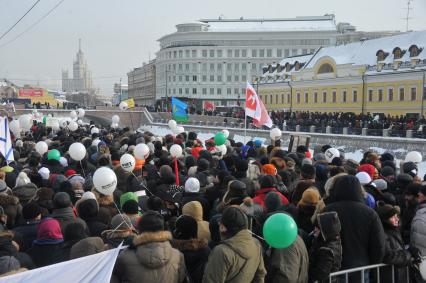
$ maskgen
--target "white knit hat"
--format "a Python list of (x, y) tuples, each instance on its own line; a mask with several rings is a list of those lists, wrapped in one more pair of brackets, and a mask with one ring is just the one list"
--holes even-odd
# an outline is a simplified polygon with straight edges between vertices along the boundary
[(60, 161), (61, 166), (65, 168), (66, 167), (68, 167), (68, 162), (66, 158), (64, 157), (60, 157), (59, 163)]
[(191, 177), (190, 179), (189, 177), (185, 183), (185, 192), (194, 193), (195, 193), (199, 192), (200, 188), (200, 184), (198, 180), (199, 179), (193, 178)]
[(372, 180), (369, 174), (365, 172), (360, 172), (355, 175), (357, 179), (358, 179), (361, 184), (362, 185), (369, 184)]
[(46, 167), (42, 167), (38, 170), (38, 174), (43, 178), (41, 179), (48, 180), (50, 175), (50, 170)]

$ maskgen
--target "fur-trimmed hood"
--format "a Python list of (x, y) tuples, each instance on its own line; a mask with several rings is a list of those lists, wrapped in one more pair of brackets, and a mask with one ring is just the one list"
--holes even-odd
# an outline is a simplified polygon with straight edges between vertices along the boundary
[(113, 195), (103, 195), (99, 193), (99, 192), (94, 189), (93, 188), (92, 193), (95, 195), (98, 202), (99, 206), (109, 206), (113, 205), (114, 200)]
[(182, 240), (174, 239), (171, 241), (171, 245), (175, 248), (183, 252), (184, 251), (195, 251), (208, 247), (208, 241), (205, 239), (196, 239)]
[(138, 246), (143, 245), (149, 243), (170, 241), (172, 238), (172, 234), (168, 231), (159, 231), (157, 232), (145, 232), (141, 234), (134, 238), (133, 243), (134, 246)]
[(3, 207), (11, 205), (18, 205), (19, 203), (19, 199), (17, 197), (5, 194), (0, 194), (0, 206), (4, 206)]
[(169, 241), (173, 238), (169, 231), (160, 231), (158, 232), (149, 232), (143, 233), (135, 238), (132, 243), (136, 246), (136, 257), (140, 264), (150, 269), (157, 269), (162, 267), (168, 264), (172, 257), (173, 249)]

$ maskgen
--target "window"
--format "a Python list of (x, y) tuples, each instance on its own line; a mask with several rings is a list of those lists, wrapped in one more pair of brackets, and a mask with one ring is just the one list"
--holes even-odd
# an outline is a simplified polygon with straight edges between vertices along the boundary
[(265, 50), (261, 49), (259, 51), (259, 57), (265, 57), (264, 51)]
[(227, 94), (230, 95), (232, 94), (232, 89), (231, 88), (227, 88)]
[(329, 73), (333, 73), (334, 71), (334, 69), (330, 64), (326, 63), (324, 64), (322, 64), (318, 70), (318, 74)]
[(182, 76), (179, 76), (179, 82), (182, 82), (183, 78)]
[(325, 91), (323, 91), (323, 98), (322, 99), (323, 103), (326, 103), (327, 101), (327, 92)]
[(207, 94), (207, 88), (203, 88), (202, 90), (202, 94), (205, 95)]
[(239, 76), (237, 75), (234, 76), (234, 81), (237, 82), (239, 81)]
[(290, 50), (289, 49), (285, 49), (284, 52), (284, 57), (289, 57), (290, 55)]
[(189, 71), (190, 67), (189, 69), (189, 64), (185, 64), (185, 70), (188, 71)]
[(379, 89), (378, 92), (378, 101), (381, 102), (383, 101), (383, 89)]
[(268, 104), (268, 96), (266, 95), (265, 94), (264, 99), (265, 104)]
[(235, 63), (234, 66), (234, 71), (239, 71), (239, 63)]
[(247, 76), (246, 75), (242, 75), (241, 77), (241, 81), (244, 82), (248, 81), (247, 80)]
[(185, 81), (188, 82), (189, 82), (189, 75), (186, 75), (185, 77)]
[(211, 63), (210, 66), (210, 71), (214, 71), (215, 65), (216, 64)]
[(174, 51), (173, 54), (173, 58), (177, 58), (177, 51)]
[(318, 103), (318, 93), (316, 92), (314, 92), (314, 103)]
[(206, 58), (207, 56), (207, 50), (202, 50), (202, 57)]
[(239, 94), (239, 89), (238, 88), (234, 88), (234, 94)]
[(183, 70), (183, 65), (181, 64), (178, 65), (178, 70), (181, 71)]
[(231, 82), (232, 80), (232, 76), (231, 75), (227, 75), (227, 82)]
[(246, 63), (242, 63), (241, 66), (242, 71), (246, 71), (247, 67), (247, 64)]
[(217, 50), (217, 57), (221, 58), (222, 56), (222, 50)]
[(302, 54), (305, 55), (309, 52), (308, 51), (307, 49), (302, 49)]
[(232, 50), (227, 50), (227, 57), (232, 58)]
[(235, 58), (239, 58), (240, 56), (240, 50), (236, 49), (235, 51), (234, 49), (234, 56)]
[(207, 81), (207, 76), (205, 75), (202, 76), (202, 81), (205, 82)]
[(257, 51), (258, 50), (254, 49), (251, 51), (252, 55), (253, 58), (257, 57)]
[(282, 56), (282, 49), (277, 49), (277, 57), (281, 58)]
[(287, 96), (287, 102), (290, 103), (291, 99), (291, 93), (288, 93)]
[(241, 88), (241, 94), (245, 94), (245, 90), (246, 92), (245, 88)]
[(197, 51), (196, 50), (192, 50), (192, 57), (196, 57), (197, 55)]
[(393, 101), (393, 88), (389, 88), (388, 91), (388, 101)]
[(197, 88), (193, 88), (192, 90), (192, 94), (197, 94)]
[(353, 102), (357, 102), (357, 90), (353, 90)]
[(219, 63), (217, 65), (217, 70), (220, 71), (222, 70), (222, 65), (223, 64)]
[(176, 82), (176, 76), (173, 76), (173, 82)]
[(299, 91), (296, 95), (296, 98), (297, 104), (300, 104), (300, 95)]
[(188, 58), (190, 57), (190, 50), (186, 50), (185, 53), (185, 57)]
[(179, 94), (182, 94), (182, 88), (179, 88)]
[(267, 56), (268, 58), (272, 57), (272, 49), (267, 49)]
[(305, 92), (304, 97), (304, 102), (307, 103), (308, 103), (309, 99), (309, 93), (307, 92)]
[(373, 101), (373, 91), (374, 90), (370, 89), (368, 91), (368, 101), (371, 102)]
[(257, 69), (257, 64), (256, 63), (252, 63), (251, 66), (252, 68), (250, 69), (255, 70)]
[(214, 88), (210, 88), (209, 91), (209, 93), (210, 95), (214, 95)]
[(411, 90), (411, 101), (415, 101), (417, 99), (416, 95), (417, 97), (417, 91), (416, 87), (412, 87)]
[(189, 95), (189, 88), (185, 88), (185, 94)]
[(212, 57), (210, 58), (214, 57), (214, 50), (210, 50), (209, 53), (209, 57)]
[(220, 75), (217, 76), (217, 81), (220, 82), (222, 82), (222, 76)]
[(336, 103), (337, 99), (337, 96), (336, 91), (333, 91), (332, 94), (332, 102), (335, 103)]
[(223, 94), (221, 92), (222, 89), (221, 88), (217, 88), (217, 94), (219, 95)]
[(405, 96), (404, 92), (404, 88), (400, 88), (399, 91), (399, 99), (400, 101), (404, 101), (405, 97), (403, 96)]
[(179, 58), (182, 58), (183, 56), (183, 51), (181, 50), (179, 50)]
[(347, 99), (347, 93), (345, 89), (342, 93), (342, 102), (345, 103), (346, 103)]
[(174, 87), (173, 92), (173, 94), (176, 94), (176, 89)]
[(292, 56), (298, 55), (297, 54), (297, 49), (292, 49)]
[(423, 99), (426, 99), (426, 86), (423, 86)]
[(197, 71), (197, 65), (198, 64), (194, 63), (192, 65), (192, 71), (195, 72)]
[(242, 51), (242, 56), (243, 58), (247, 57), (247, 51), (248, 50), (244, 49)]
[(176, 71), (176, 64), (173, 64), (173, 71)]
[(214, 82), (214, 75), (210, 75), (210, 82)]
[(227, 71), (231, 71), (232, 69), (232, 64), (231, 63), (227, 63)]
[(207, 65), (208, 64), (204, 63), (202, 65), (202, 71), (207, 71)]
[(193, 82), (196, 82), (197, 80), (197, 76), (195, 75), (193, 75)]

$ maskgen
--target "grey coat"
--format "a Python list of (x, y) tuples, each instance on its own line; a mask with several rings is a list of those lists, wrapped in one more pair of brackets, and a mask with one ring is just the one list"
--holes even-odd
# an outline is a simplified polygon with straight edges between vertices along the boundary
[(411, 241), (411, 245), (419, 249), (421, 253), (422, 256), (426, 256), (426, 203), (421, 203), (423, 204), (420, 204), (411, 224), (411, 232), (410, 237)]

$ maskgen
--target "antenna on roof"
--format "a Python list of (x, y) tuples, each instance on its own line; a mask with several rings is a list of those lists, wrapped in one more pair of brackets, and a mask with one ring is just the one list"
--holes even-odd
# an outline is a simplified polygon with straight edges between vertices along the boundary
[(414, 0), (408, 0), (407, 3), (407, 10), (406, 17), (404, 18), (406, 21), (406, 29), (407, 33), (409, 29), (408, 30), (409, 25), (409, 21), (411, 18), (410, 16), (409, 18), (410, 10), (412, 10), (411, 6), (410, 8), (411, 2)]

